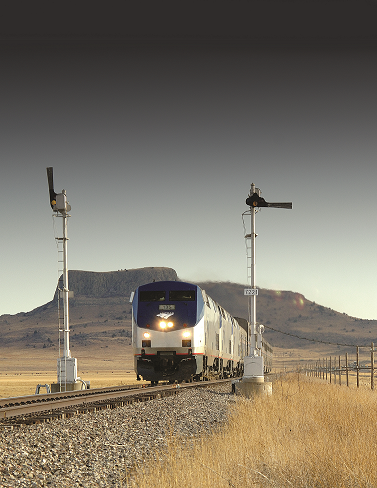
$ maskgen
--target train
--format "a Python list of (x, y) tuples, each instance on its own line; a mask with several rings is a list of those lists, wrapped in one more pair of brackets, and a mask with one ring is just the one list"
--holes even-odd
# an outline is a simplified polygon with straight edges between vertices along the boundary
[[(224, 378), (241, 376), (243, 372), (243, 357), (247, 355), (248, 339), (248, 323), (245, 319), (233, 317), (197, 285), (180, 281), (158, 281), (139, 286), (131, 295), (130, 300), (132, 304), (132, 345), (134, 357), (134, 367), (138, 381), (142, 378), (154, 385), (161, 381), (175, 382), (207, 380), (211, 378)], [(272, 358), (272, 347), (263, 340), (262, 349), (266, 372), (270, 371)]]

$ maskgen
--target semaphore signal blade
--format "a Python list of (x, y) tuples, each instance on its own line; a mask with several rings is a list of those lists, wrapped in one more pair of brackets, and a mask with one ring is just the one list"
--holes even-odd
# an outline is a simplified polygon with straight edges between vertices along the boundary
[(258, 208), (264, 207), (281, 208), (292, 209), (292, 202), (279, 203), (281, 202), (276, 203), (266, 202), (264, 198), (262, 197), (257, 193), (253, 193), (253, 194), (249, 196), (246, 200), (246, 204), (250, 206), (251, 207), (260, 207)]
[(277, 208), (281, 208), (292, 209), (292, 202), (280, 203), (273, 203), (267, 202), (267, 207)]
[(47, 175), (49, 190), (50, 200), (50, 204), (52, 208), (53, 208), (56, 203), (56, 194), (54, 190), (53, 177), (53, 168), (51, 167), (47, 167)]

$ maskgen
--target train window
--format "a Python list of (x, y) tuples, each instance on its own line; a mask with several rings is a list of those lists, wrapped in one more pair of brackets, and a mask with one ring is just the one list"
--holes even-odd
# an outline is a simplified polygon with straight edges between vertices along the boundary
[(219, 350), (219, 335), (220, 334), (216, 333), (216, 350)]
[(160, 301), (165, 301), (166, 292), (164, 291), (152, 291), (148, 290), (150, 291), (140, 291), (139, 294), (139, 298), (140, 302), (146, 302), (155, 301), (153, 302)]
[(169, 292), (169, 301), (195, 301), (195, 290), (172, 290), (170, 291)]

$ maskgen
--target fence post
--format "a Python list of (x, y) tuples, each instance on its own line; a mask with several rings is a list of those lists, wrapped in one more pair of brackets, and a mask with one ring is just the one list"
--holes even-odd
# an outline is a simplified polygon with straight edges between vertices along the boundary
[(328, 368), (327, 359), (326, 357), (326, 363), (325, 376), (326, 382), (328, 378)]
[(372, 341), (371, 346), (371, 389), (374, 390), (374, 344)]
[(357, 346), (356, 351), (356, 361), (357, 377), (357, 388), (359, 388), (359, 346)]
[(329, 368), (330, 384), (332, 383), (331, 365), (332, 366), (331, 360), (331, 356), (330, 355), (329, 362)]
[(348, 353), (346, 353), (346, 380), (347, 387), (349, 387), (349, 379), (348, 362)]
[(341, 356), (339, 356), (339, 384), (341, 387)]
[(334, 359), (334, 383), (336, 386), (336, 356)]

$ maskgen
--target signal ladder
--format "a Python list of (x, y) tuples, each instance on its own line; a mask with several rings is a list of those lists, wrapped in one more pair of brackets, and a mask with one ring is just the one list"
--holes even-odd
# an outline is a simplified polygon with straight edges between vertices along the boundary
[[(247, 234), (246, 225), (244, 220), (244, 216), (251, 215), (251, 211), (255, 211), (255, 208), (250, 211), (244, 212), (243, 216), (245, 244), (246, 248), (247, 264), (247, 283), (251, 288), (253, 284), (253, 242), (253, 224), (251, 227), (251, 232)], [(257, 235), (255, 233), (255, 238)]]
[[(58, 321), (58, 350), (59, 358), (61, 358), (61, 354), (62, 332), (64, 333), (64, 317), (63, 294), (64, 284), (63, 280), (64, 258), (64, 238), (56, 237), (57, 248), (58, 256), (58, 283), (57, 287)], [(62, 370), (61, 368), (62, 362), (58, 360), (59, 368), (59, 377), (60, 391), (62, 391), (61, 386)], [(66, 384), (65, 389), (66, 391)]]
[(247, 259), (247, 283), (251, 288), (252, 282), (252, 243), (251, 234), (248, 234), (245, 238), (246, 251)]
[[(248, 338), (249, 342), (248, 349), (250, 352), (251, 342), (251, 338), (253, 333), (254, 323), (256, 319), (255, 314), (255, 297), (258, 293), (258, 289), (254, 289), (255, 285), (254, 281), (255, 263), (255, 237), (258, 235), (252, 233), (255, 232), (255, 224), (253, 224), (253, 215), (250, 213), (255, 211), (254, 207), (248, 211), (243, 214), (243, 216), (247, 215), (251, 215), (252, 219), (251, 229), (251, 233), (246, 233), (246, 226), (244, 221), (245, 241), (247, 260), (247, 282), (250, 288), (244, 293), (248, 295), (248, 323), (249, 321)], [(252, 308), (252, 300), (254, 305)]]

